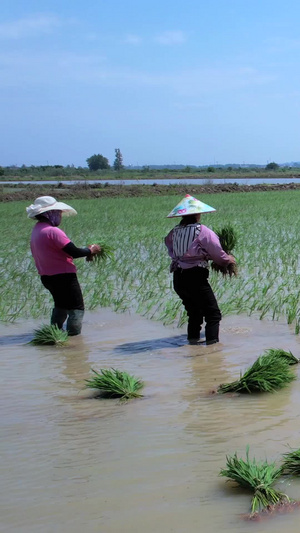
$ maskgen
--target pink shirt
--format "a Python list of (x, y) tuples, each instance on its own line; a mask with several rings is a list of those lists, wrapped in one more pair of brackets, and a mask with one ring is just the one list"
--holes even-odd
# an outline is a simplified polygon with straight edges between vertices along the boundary
[(168, 249), (168, 253), (172, 259), (180, 268), (185, 269), (197, 266), (204, 266), (204, 262), (211, 260), (221, 266), (229, 264), (229, 257), (222, 248), (218, 236), (211, 229), (202, 224), (201, 225), (199, 234), (182, 257), (177, 257), (173, 249), (173, 235), (174, 229), (170, 231), (170, 232), (165, 239), (165, 243)]
[(73, 262), (73, 258), (67, 254), (62, 249), (71, 241), (63, 231), (57, 227), (54, 227), (45, 222), (38, 222), (33, 228), (30, 242), (31, 250), (39, 275), (51, 275), (67, 273), (76, 273), (76, 267)]

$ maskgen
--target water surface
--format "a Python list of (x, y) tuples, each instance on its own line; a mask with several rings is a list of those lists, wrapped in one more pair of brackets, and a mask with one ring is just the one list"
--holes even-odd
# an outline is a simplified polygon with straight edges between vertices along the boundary
[[(1, 424), (1, 519), (3, 532), (42, 533), (62, 532), (67, 533), (200, 533), (239, 533), (257, 531), (295, 533), (298, 529), (300, 515), (299, 511), (258, 524), (243, 521), (240, 515), (249, 511), (250, 496), (227, 483), (217, 473), (225, 466), (226, 454), (245, 454), (246, 445), (250, 444), (250, 452), (260, 459), (279, 460), (287, 445), (299, 448), (300, 385), (298, 380), (279, 393), (238, 397), (214, 396), (208, 393), (221, 383), (232, 381), (266, 349), (272, 347), (287, 349), (300, 356), (299, 338), (284, 323), (263, 321), (241, 316), (225, 318), (222, 323), (220, 344), (209, 347), (186, 346), (184, 329), (175, 329), (129, 314), (116, 314), (104, 308), (96, 312), (86, 314), (82, 337), (71, 338), (67, 347), (34, 347), (26, 344), (41, 322), (29, 321), (0, 326), (1, 396), (0, 406)], [(84, 380), (89, 377), (91, 367), (96, 369), (112, 367), (127, 371), (145, 380), (144, 398), (121, 404), (116, 400), (97, 400), (92, 390), (84, 390)], [(300, 481), (285, 481), (278, 486), (292, 497), (300, 500)]]

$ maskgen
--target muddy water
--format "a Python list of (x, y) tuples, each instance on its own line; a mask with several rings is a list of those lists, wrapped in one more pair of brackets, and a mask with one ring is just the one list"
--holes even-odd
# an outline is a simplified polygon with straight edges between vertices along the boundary
[[(243, 521), (241, 515), (249, 510), (250, 496), (230, 486), (217, 474), (225, 464), (226, 454), (244, 454), (247, 443), (257, 458), (276, 460), (287, 451), (287, 445), (299, 448), (300, 381), (296, 381), (277, 394), (246, 397), (211, 396), (206, 393), (221, 383), (235, 379), (265, 348), (282, 347), (300, 356), (300, 341), (285, 324), (259, 321), (249, 317), (229, 317), (222, 321), (221, 344), (211, 347), (185, 346), (184, 329), (178, 330), (138, 317), (101, 310), (86, 315), (82, 338), (72, 338), (68, 346), (63, 348), (26, 346), (38, 324), (32, 321), (0, 327), (1, 400), (0, 404), (1, 426), (1, 520), (3, 532), (123, 533), (199, 533), (264, 531), (297, 533), (300, 516), (299, 511), (255, 524)], [(91, 368), (111, 367), (125, 370), (145, 380), (144, 398), (121, 404), (116, 400), (98, 400), (92, 392), (84, 389), (84, 381), (89, 375)], [(300, 480), (285, 480), (278, 485), (292, 497), (300, 499)]]

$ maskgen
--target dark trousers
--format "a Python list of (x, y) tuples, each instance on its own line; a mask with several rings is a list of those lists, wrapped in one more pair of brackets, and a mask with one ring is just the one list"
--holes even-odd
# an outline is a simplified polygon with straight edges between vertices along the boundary
[(54, 308), (51, 317), (51, 324), (55, 325), (61, 329), (63, 328), (63, 324), (67, 319), (66, 328), (69, 335), (78, 335), (81, 333), (84, 310), (84, 304), (81, 290), (76, 273), (66, 273), (49, 276), (41, 276), (41, 280), (45, 288), (49, 290), (54, 300)]
[(187, 331), (188, 339), (196, 340), (200, 338), (200, 331), (204, 318), (206, 323), (205, 329), (207, 345), (219, 341), (219, 323), (222, 316), (212, 289), (208, 281), (209, 271), (205, 268), (195, 267), (188, 269), (179, 269), (175, 271), (173, 279), (174, 289), (182, 301), (188, 316), (188, 326)]
[(79, 284), (76, 273), (66, 273), (64, 274), (60, 274), (48, 276), (41, 276), (42, 283), (50, 292), (54, 300), (55, 307), (62, 309), (71, 309), (84, 310), (84, 303), (80, 285)]

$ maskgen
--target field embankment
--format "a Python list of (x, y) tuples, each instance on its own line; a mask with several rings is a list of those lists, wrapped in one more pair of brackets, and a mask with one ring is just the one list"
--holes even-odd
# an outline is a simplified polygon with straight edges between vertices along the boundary
[(178, 196), (182, 196), (188, 193), (195, 196), (205, 194), (228, 193), (242, 193), (255, 192), (278, 191), (300, 190), (300, 183), (272, 184), (243, 185), (233, 184), (206, 184), (200, 185), (186, 184), (164, 185), (157, 183), (150, 185), (136, 184), (138, 185), (82, 184), (67, 185), (56, 182), (52, 184), (39, 185), (13, 184), (6, 185), (0, 184), (0, 202), (20, 201), (24, 200), (28, 201), (32, 201), (37, 197), (43, 195), (51, 195), (58, 199), (66, 199), (78, 198), (87, 199), (98, 198), (137, 197)]

